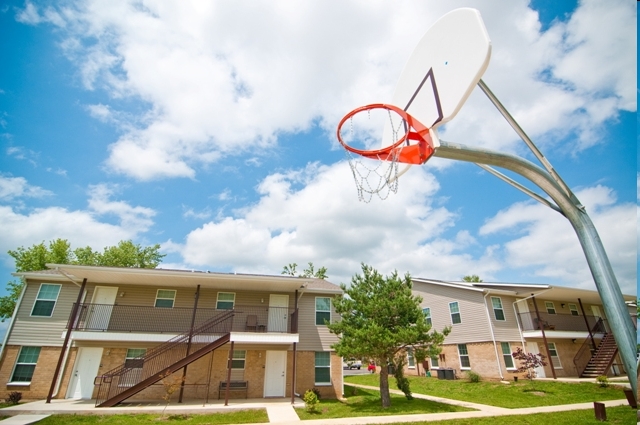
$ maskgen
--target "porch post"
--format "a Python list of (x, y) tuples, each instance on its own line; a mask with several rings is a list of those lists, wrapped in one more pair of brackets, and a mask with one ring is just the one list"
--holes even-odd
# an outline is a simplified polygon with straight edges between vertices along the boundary
[(61, 367), (62, 363), (72, 331), (75, 326), (76, 318), (80, 303), (82, 299), (82, 296), (86, 286), (87, 279), (84, 277), (80, 290), (78, 294), (77, 300), (72, 309), (70, 316), (68, 325), (67, 330), (61, 351), (52, 380), (49, 392), (45, 403), (50, 403), (51, 401), (57, 379), (60, 372)]
[(591, 342), (592, 347), (594, 351), (597, 349), (590, 326), (587, 319), (583, 306), (583, 305), (580, 298), (578, 298), (579, 303), (580, 307), (586, 326)]
[[(189, 355), (192, 341), (193, 331), (196, 315), (199, 297), (200, 285), (197, 285), (197, 291), (196, 289), (194, 304), (188, 339), (187, 348), (185, 357)], [(179, 398), (178, 403), (182, 403), (183, 398), (183, 394), (186, 377), (187, 371), (187, 365), (185, 365), (183, 369), (183, 375), (181, 383)]]
[(542, 323), (534, 294), (532, 294), (532, 298), (535, 309), (536, 314), (539, 328), (541, 329), (543, 341), (551, 369), (552, 373), (554, 379), (557, 379), (550, 352), (544, 329), (544, 325)]
[(227, 379), (226, 383), (225, 402), (224, 406), (228, 406), (229, 395), (230, 389), (231, 374), (234, 345), (234, 341), (231, 341), (231, 343), (229, 351), (227, 367)]

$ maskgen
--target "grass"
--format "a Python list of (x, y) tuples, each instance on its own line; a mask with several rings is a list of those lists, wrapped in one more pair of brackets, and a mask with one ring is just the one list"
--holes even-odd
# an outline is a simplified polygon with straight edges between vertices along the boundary
[(38, 422), (38, 425), (149, 425), (158, 424), (158, 422), (165, 422), (169, 425), (211, 425), (234, 424), (261, 423), (269, 422), (268, 416), (265, 409), (252, 409), (225, 413), (207, 414), (194, 414), (190, 415), (180, 414), (177, 415), (167, 414), (163, 420), (162, 415), (156, 414), (133, 414), (111, 415), (52, 415)]
[(381, 408), (381, 404), (379, 391), (357, 388), (346, 385), (345, 388), (345, 395), (346, 401), (330, 400), (321, 400), (318, 409), (319, 413), (310, 413), (303, 409), (295, 409), (301, 420), (338, 418), (368, 416), (378, 416), (453, 412), (471, 410), (462, 407), (439, 403), (426, 400), (416, 399), (409, 401), (402, 395), (391, 394), (391, 406), (386, 409)]
[[(557, 405), (621, 399), (625, 398), (623, 391), (613, 383), (607, 389), (591, 383), (570, 383), (547, 381), (535, 381), (521, 380), (516, 383), (512, 382), (508, 384), (492, 381), (482, 381), (478, 383), (471, 383), (466, 380), (440, 380), (436, 378), (418, 377), (409, 377), (412, 392), (416, 393), (507, 408), (518, 408)], [(378, 386), (379, 375), (357, 375), (345, 377), (345, 383), (353, 383), (367, 385)], [(395, 381), (390, 378), (390, 388), (395, 388)]]
[[(600, 425), (603, 423), (595, 419), (595, 415), (593, 409), (584, 410), (524, 415), (500, 416), (479, 418), (461, 419), (431, 422), (418, 422), (406, 423), (403, 425), (431, 425), (435, 424), (440, 425), (537, 425), (542, 424), (565, 425)], [(628, 406), (620, 406), (607, 408), (607, 424), (612, 425), (627, 425), (636, 423), (636, 410), (632, 409)]]

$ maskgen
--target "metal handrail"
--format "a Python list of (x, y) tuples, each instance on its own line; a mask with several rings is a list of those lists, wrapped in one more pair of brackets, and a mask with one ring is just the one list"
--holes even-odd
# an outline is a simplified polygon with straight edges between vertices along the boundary
[(550, 314), (540, 311), (540, 323), (538, 321), (535, 313), (519, 313), (519, 317), (524, 331), (533, 331), (538, 330), (544, 327), (545, 330), (568, 331), (587, 332), (588, 330), (585, 325), (585, 318), (590, 326), (594, 326), (599, 318), (595, 316), (577, 316), (570, 314)]
[[(596, 349), (593, 348), (594, 346), (590, 338), (586, 338), (582, 345), (574, 357), (573, 362), (577, 372), (577, 376), (581, 376), (588, 364), (591, 359), (595, 353)], [(591, 331), (592, 334), (601, 333), (606, 333), (606, 330), (603, 319), (600, 318), (592, 328)]]

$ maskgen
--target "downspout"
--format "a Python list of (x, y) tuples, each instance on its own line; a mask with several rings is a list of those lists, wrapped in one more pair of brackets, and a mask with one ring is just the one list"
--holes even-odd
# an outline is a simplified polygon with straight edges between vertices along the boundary
[(549, 361), (549, 363), (552, 373), (554, 379), (557, 379), (554, 366), (551, 357), (551, 355), (543, 325), (540, 317), (539, 312), (534, 294), (532, 294), (532, 298), (535, 309), (536, 314), (538, 321), (538, 326), (541, 330), (543, 342), (544, 344)]
[[(525, 301), (533, 297), (533, 295), (532, 295), (516, 301), (512, 304), (516, 318), (516, 320), (518, 325), (520, 336), (524, 352), (526, 353), (528, 352), (526, 346), (523, 333), (524, 332), (521, 325), (518, 312), (516, 309), (516, 304), (519, 302)], [(551, 290), (553, 288), (550, 288), (538, 293), (538, 295), (540, 295)]]
[(486, 298), (489, 294), (488, 290), (483, 297), (483, 299), (487, 316), (489, 322), (489, 326), (491, 334), (492, 341), (494, 346), (494, 351), (496, 356), (496, 360), (498, 368), (498, 370), (501, 380), (505, 380), (503, 375), (497, 348), (497, 345), (493, 329), (493, 326), (490, 313), (489, 314), (488, 306), (486, 302)]
[[(295, 402), (296, 382), (297, 373), (296, 375), (297, 357), (297, 343), (293, 342), (292, 365), (292, 371), (291, 394), (291, 402), (292, 406)], [(298, 307), (298, 291), (296, 288), (294, 297), (295, 297), (294, 307), (295, 315), (295, 332), (299, 334), (298, 325), (299, 318)]]

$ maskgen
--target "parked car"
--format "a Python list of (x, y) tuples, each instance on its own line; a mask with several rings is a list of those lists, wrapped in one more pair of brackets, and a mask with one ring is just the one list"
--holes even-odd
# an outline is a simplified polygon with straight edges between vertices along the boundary
[(361, 360), (353, 359), (353, 358), (347, 360), (343, 362), (343, 368), (348, 369), (352, 369), (356, 368), (356, 369), (360, 370), (362, 366), (362, 364)]

